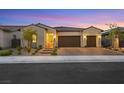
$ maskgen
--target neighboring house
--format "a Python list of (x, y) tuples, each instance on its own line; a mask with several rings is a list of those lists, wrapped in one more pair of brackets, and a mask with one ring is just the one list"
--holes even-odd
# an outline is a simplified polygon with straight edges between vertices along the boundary
[(22, 35), (24, 30), (28, 29), (32, 29), (36, 31), (37, 35), (34, 35), (32, 36), (33, 40), (32, 39), (33, 46), (37, 47), (42, 45), (43, 48), (47, 48), (62, 47), (101, 47), (101, 32), (104, 31), (100, 29), (92, 26), (87, 28), (83, 28), (65, 27), (53, 27), (55, 28), (48, 26), (44, 25), (44, 24), (39, 23), (37, 24), (33, 24), (26, 26), (8, 26), (8, 29), (7, 26), (0, 26), (0, 46), (4, 48), (7, 48), (12, 46), (12, 42), (13, 36), (16, 36), (16, 38), (21, 40), (21, 46), (23, 47), (27, 46), (27, 42), (23, 39), (23, 35)]

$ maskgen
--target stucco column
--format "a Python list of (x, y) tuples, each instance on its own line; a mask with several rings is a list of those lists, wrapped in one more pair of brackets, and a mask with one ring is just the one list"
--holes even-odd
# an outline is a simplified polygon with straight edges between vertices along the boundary
[(81, 41), (80, 46), (83, 47), (83, 36), (81, 32), (80, 41), (80, 43)]
[(58, 33), (56, 31), (56, 47), (58, 47)]
[(117, 49), (119, 48), (119, 38), (115, 38), (114, 41), (114, 48)]
[(87, 36), (85, 35), (83, 35), (83, 47), (86, 47), (87, 45)]
[(46, 48), (46, 40), (47, 36), (46, 38), (47, 31), (42, 32), (44, 33), (44, 38), (43, 42), (44, 40), (43, 44), (43, 48)]
[(101, 46), (101, 35), (97, 35), (96, 40), (96, 47), (100, 48)]
[(54, 33), (54, 37), (53, 35), (54, 41), (54, 48), (57, 47), (57, 36), (55, 31)]

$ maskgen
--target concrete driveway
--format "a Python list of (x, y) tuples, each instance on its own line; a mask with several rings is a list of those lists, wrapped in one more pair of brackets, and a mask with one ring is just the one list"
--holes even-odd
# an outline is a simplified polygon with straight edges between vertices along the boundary
[(111, 50), (103, 48), (59, 48), (58, 51), (58, 55), (124, 55), (124, 53), (123, 53), (116, 51)]

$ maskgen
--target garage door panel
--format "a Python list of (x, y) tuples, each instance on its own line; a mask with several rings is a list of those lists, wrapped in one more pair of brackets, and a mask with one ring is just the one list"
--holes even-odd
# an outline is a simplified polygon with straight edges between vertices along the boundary
[(58, 39), (58, 46), (61, 47), (80, 47), (80, 36), (59, 36)]
[(87, 36), (87, 47), (96, 47), (96, 36)]

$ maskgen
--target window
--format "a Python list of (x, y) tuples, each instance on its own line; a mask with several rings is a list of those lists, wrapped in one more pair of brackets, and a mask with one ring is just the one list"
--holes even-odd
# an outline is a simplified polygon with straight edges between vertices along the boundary
[(37, 42), (37, 37), (34, 33), (32, 36), (32, 42), (35, 43)]

